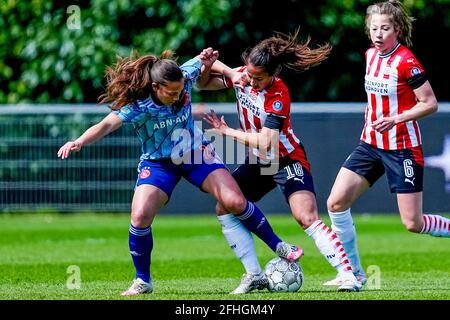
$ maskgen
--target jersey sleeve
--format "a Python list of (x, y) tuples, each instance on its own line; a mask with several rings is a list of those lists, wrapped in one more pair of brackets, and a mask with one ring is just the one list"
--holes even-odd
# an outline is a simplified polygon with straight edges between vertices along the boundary
[(226, 88), (232, 88), (233, 86), (233, 84), (230, 78), (229, 78), (224, 75), (222, 75), (222, 79), (224, 84)]
[(202, 65), (201, 61), (197, 58), (193, 58), (183, 63), (180, 67), (183, 73), (183, 75), (186, 80), (185, 86), (188, 91), (190, 91), (192, 87), (197, 80), (201, 73), (201, 69)]
[(290, 98), (289, 93), (286, 89), (281, 91), (266, 94), (264, 106), (265, 112), (270, 115), (270, 114), (281, 117), (285, 118), (289, 116), (290, 112)]
[(404, 79), (413, 90), (418, 88), (427, 81), (427, 77), (423, 68), (419, 61), (412, 55), (402, 61), (399, 68), (400, 77)]
[(118, 110), (114, 111), (113, 112), (125, 123), (135, 122), (140, 117), (141, 113), (137, 105), (135, 104), (130, 104), (132, 105), (127, 105)]
[(266, 94), (265, 99), (264, 108), (267, 115), (266, 121), (264, 123), (264, 127), (271, 129), (278, 130), (282, 130), (285, 120), (290, 114), (290, 98), (289, 93), (287, 89), (283, 87), (278, 87), (280, 88), (272, 90)]

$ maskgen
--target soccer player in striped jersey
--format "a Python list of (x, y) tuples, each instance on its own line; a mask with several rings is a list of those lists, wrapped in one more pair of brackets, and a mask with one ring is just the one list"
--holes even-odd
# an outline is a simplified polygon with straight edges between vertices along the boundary
[[(336, 178), (327, 202), (333, 229), (342, 241), (357, 277), (364, 283), (366, 277), (360, 262), (356, 240), (356, 233), (350, 210), (353, 202), (386, 172), (391, 192), (397, 194), (397, 202), (402, 221), (407, 230), (417, 233), (423, 233), (438, 237), (450, 237), (450, 219), (437, 215), (424, 214), (422, 206), (423, 174), (424, 163), (422, 149), (422, 141), (417, 120), (436, 112), (438, 108), (437, 101), (421, 64), (408, 48), (411, 44), (412, 19), (407, 13), (403, 5), (398, 1), (387, 1), (368, 6), (366, 18), (366, 31), (373, 44), (366, 52), (366, 63), (365, 86), (368, 101), (365, 113), (365, 124), (360, 139), (360, 143), (344, 163)], [(341, 281), (339, 276), (325, 284), (332, 285), (339, 285)]]
[[(204, 137), (202, 131), (195, 126), (191, 110), (191, 91), (194, 84), (206, 80), (205, 76), (218, 56), (218, 52), (209, 48), (203, 50), (200, 55), (186, 62), (180, 68), (172, 58), (173, 52), (165, 51), (160, 58), (152, 55), (119, 59), (116, 66), (107, 70), (108, 81), (106, 92), (101, 97), (101, 103), (111, 103), (112, 111), (102, 121), (86, 130), (80, 137), (63, 145), (58, 152), (58, 157), (65, 159), (74, 151), (80, 151), (83, 146), (95, 142), (118, 128), (124, 123), (132, 123), (142, 144), (142, 153), (138, 167), (138, 174), (131, 209), (131, 221), (129, 231), (129, 248), (136, 271), (136, 276), (130, 288), (121, 295), (133, 295), (153, 292), (153, 288), (150, 273), (151, 252), (153, 247), (152, 226), (155, 215), (169, 200), (173, 190), (182, 177), (205, 192), (212, 194), (223, 207), (241, 217), (238, 219), (233, 216), (227, 220), (233, 225), (232, 234), (240, 241), (239, 257), (248, 262), (254, 255), (247, 255), (246, 250), (252, 249), (246, 244), (253, 241), (248, 229), (267, 242), (278, 255), (291, 261), (299, 259), (303, 253), (301, 248), (283, 242), (273, 231), (269, 223), (260, 210), (252, 203), (246, 200), (234, 179), (221, 161), (216, 155), (212, 146)], [(268, 282), (262, 270), (256, 268), (248, 284), (248, 290), (265, 288)]]
[[(361, 287), (354, 275), (345, 251), (336, 235), (319, 217), (310, 165), (301, 141), (292, 129), (290, 115), (291, 102), (289, 90), (278, 75), (282, 67), (298, 72), (304, 71), (326, 59), (331, 50), (329, 44), (314, 49), (309, 47), (310, 39), (303, 43), (298, 43), (299, 29), (294, 34), (287, 36), (280, 34), (262, 41), (242, 56), (245, 66), (233, 69), (216, 60), (211, 71), (223, 77), (212, 77), (205, 88), (210, 90), (228, 87), (235, 90), (237, 101), (237, 109), (241, 130), (232, 129), (213, 112), (205, 115), (204, 119), (212, 126), (212, 130), (236, 140), (250, 147), (251, 152), (245, 164), (238, 167), (233, 174), (245, 196), (253, 202), (258, 201), (278, 185), (297, 222), (313, 240), (321, 253), (344, 280), (338, 291), (359, 291)], [(218, 203), (217, 210), (220, 220), (226, 219), (228, 210)], [(270, 174), (267, 169), (275, 164), (279, 165)]]

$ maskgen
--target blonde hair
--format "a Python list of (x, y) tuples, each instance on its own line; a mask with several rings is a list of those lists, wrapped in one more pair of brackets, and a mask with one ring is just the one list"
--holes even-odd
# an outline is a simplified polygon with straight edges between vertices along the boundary
[(404, 5), (400, 1), (396, 0), (388, 0), (390, 1), (380, 2), (370, 6), (367, 8), (366, 17), (366, 32), (370, 39), (370, 24), (371, 18), (373, 14), (387, 15), (391, 17), (391, 21), (396, 29), (400, 31), (399, 34), (399, 40), (408, 47), (412, 47), (412, 24), (415, 19), (409, 15)]

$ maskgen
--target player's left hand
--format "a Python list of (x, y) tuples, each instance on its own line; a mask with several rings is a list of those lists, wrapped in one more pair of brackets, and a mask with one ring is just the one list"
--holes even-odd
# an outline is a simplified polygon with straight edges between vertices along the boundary
[(219, 53), (217, 50), (213, 50), (213, 48), (209, 47), (210, 48), (203, 49), (199, 56), (198, 56), (202, 63), (205, 67), (211, 67), (218, 58), (219, 57)]
[(381, 117), (381, 118), (372, 123), (372, 127), (377, 131), (381, 133), (388, 131), (396, 125), (395, 117)]
[(224, 116), (221, 116), (220, 120), (219, 118), (215, 112), (211, 108), (210, 113), (204, 113), (203, 115), (203, 119), (213, 127), (209, 129), (205, 129), (205, 132), (217, 132), (223, 134), (225, 134), (227, 129), (229, 128), (227, 124), (224, 119)]

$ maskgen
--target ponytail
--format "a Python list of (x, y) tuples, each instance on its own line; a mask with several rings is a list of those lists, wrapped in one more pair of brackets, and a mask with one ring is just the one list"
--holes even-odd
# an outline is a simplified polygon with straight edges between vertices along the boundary
[(138, 99), (145, 99), (149, 97), (152, 89), (152, 82), (157, 82), (164, 85), (169, 81), (179, 81), (183, 76), (181, 70), (173, 59), (173, 52), (169, 50), (165, 50), (159, 58), (154, 55), (148, 55), (140, 57), (134, 52), (127, 58), (118, 57), (116, 64), (112, 67), (108, 67), (106, 70), (107, 86), (105, 92), (99, 98), (99, 103), (111, 103), (111, 110), (117, 110), (128, 104), (132, 104)]
[(242, 58), (247, 65), (249, 63), (255, 66), (264, 68), (268, 74), (273, 75), (279, 73), (283, 66), (293, 71), (301, 72), (319, 64), (326, 59), (331, 51), (332, 47), (328, 44), (323, 45), (316, 48), (311, 48), (310, 45), (311, 38), (309, 36), (306, 41), (301, 44), (298, 40), (300, 28), (299, 27), (293, 35), (285, 35), (279, 32), (274, 36), (262, 41), (249, 51), (244, 52)]

